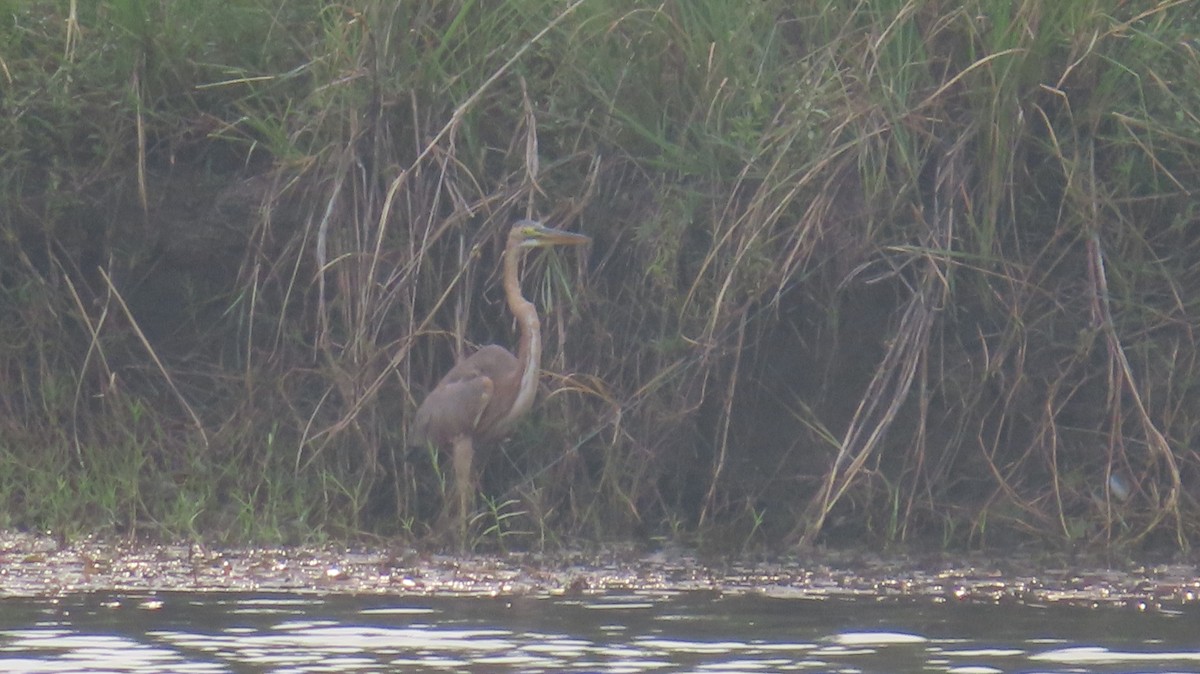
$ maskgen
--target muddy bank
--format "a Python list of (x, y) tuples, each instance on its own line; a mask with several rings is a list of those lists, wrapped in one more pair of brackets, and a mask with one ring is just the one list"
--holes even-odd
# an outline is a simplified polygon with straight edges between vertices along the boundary
[(768, 563), (706, 563), (686, 553), (581, 555), (528, 553), (461, 557), (419, 554), (408, 549), (282, 548), (211, 549), (198, 545), (159, 545), (93, 540), (63, 546), (52, 537), (8, 532), (0, 535), (0, 597), (49, 596), (80, 592), (125, 591), (136, 593), (210, 591), (468, 596), (583, 594), (610, 591), (657, 593), (693, 591), (819, 599), (827, 598), (926, 599), (937, 602), (965, 602), (1123, 606), (1144, 610), (1168, 610), (1200, 600), (1200, 571), (1194, 563), (1131, 565), (1124, 568), (1070, 567), (1022, 560), (985, 561), (981, 558), (890, 559), (862, 556), (830, 555)]

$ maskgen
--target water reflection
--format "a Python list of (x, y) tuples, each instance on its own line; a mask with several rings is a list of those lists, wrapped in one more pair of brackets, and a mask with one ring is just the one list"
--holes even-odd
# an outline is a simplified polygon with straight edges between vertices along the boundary
[(522, 672), (767, 671), (940, 671), (961, 674), (1010, 671), (1175, 671), (1200, 666), (1195, 636), (1196, 610), (1189, 606), (1173, 612), (1145, 613), (1131, 609), (937, 603), (928, 600), (800, 599), (748, 594), (646, 591), (577, 596), (523, 596), (493, 599), (351, 596), (256, 595), (167, 593), (148, 596), (86, 594), (50, 599), (4, 598), (0, 615), (0, 672), (193, 672), (518, 671)]

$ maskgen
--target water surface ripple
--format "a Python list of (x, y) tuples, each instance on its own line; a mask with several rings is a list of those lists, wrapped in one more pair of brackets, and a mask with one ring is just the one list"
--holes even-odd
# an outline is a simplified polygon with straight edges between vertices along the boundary
[(836, 671), (871, 672), (938, 671), (960, 674), (1015, 671), (1060, 672), (1194, 671), (1200, 667), (1199, 615), (1194, 607), (1148, 612), (1132, 608), (935, 602), (916, 597), (890, 599), (774, 597), (766, 594), (646, 590), (569, 596), (439, 597), (330, 596), (238, 593), (73, 594), (56, 597), (14, 597), (0, 600), (0, 672), (448, 672), (719, 672)]

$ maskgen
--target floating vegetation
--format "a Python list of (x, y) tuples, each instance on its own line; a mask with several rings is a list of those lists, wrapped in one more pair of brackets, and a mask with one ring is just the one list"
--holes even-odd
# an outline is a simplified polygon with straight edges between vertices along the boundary
[(9, 534), (0, 543), (7, 562), (0, 580), (0, 596), (53, 596), (86, 592), (242, 592), (308, 594), (372, 594), (451, 597), (590, 596), (602, 602), (597, 608), (624, 609), (662, 597), (688, 592), (762, 596), (782, 599), (904, 601), (1134, 608), (1140, 611), (1168, 610), (1200, 602), (1200, 572), (1194, 564), (1131, 565), (1120, 570), (1082, 564), (1047, 568), (1046, 561), (1017, 557), (997, 562), (970, 557), (947, 556), (924, 560), (832, 555), (753, 563), (706, 562), (690, 554), (665, 555), (554, 553), (515, 553), (499, 556), (451, 556), (402, 551), (329, 546), (300, 548), (265, 547), (217, 549), (194, 545), (131, 544), (88, 540), (63, 547), (50, 538)]

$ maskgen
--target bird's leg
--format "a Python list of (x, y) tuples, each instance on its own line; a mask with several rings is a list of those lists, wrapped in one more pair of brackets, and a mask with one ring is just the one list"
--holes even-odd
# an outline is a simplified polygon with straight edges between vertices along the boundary
[(459, 533), (459, 546), (465, 546), (467, 538), (468, 522), (473, 509), (474, 499), (474, 482), (472, 474), (472, 466), (474, 453), (472, 439), (465, 435), (455, 439), (452, 450), (452, 464), (454, 476), (454, 483)]

